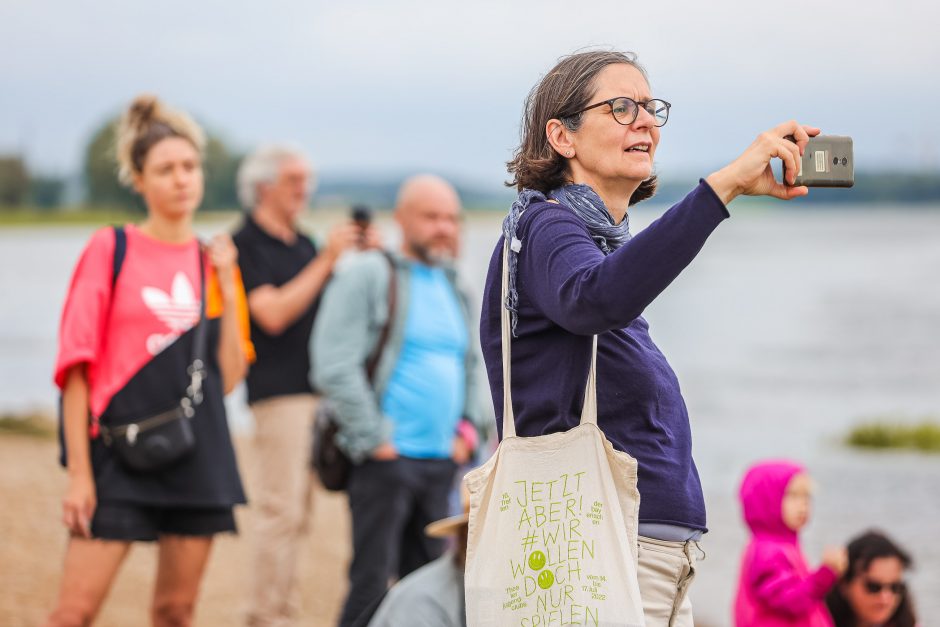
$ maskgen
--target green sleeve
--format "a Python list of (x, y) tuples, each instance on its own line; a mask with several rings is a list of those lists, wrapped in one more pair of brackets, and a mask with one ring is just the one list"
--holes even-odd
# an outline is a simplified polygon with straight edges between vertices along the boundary
[(378, 333), (387, 311), (388, 265), (380, 254), (364, 253), (349, 259), (338, 269), (324, 293), (317, 314), (311, 338), (311, 375), (314, 386), (336, 409), (340, 430), (337, 436), (337, 443), (355, 463), (363, 461), (374, 448), (391, 439), (391, 423), (382, 414), (378, 400), (368, 381), (365, 364), (378, 338)]

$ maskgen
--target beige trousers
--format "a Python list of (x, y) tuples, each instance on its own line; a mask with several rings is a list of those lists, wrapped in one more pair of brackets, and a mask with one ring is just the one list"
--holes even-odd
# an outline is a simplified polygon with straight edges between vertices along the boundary
[(298, 394), (262, 400), (251, 405), (256, 427), (254, 442), (255, 463), (251, 493), (252, 541), (251, 582), (247, 623), (250, 627), (284, 627), (293, 624), (299, 612), (299, 592), (296, 582), (297, 561), (308, 527), (312, 503), (313, 473), (310, 463), (313, 418), (318, 398), (309, 394)]
[(639, 540), (638, 569), (640, 590), (643, 606), (646, 627), (693, 627), (692, 607), (687, 591), (695, 576), (695, 565), (698, 548), (696, 542), (669, 542), (640, 536)]

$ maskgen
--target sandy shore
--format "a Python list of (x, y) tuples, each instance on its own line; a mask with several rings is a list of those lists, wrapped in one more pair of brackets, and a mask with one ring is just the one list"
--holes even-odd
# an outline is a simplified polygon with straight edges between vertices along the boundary
[[(21, 436), (3, 435), (0, 439), (0, 484), (4, 503), (0, 509), (0, 625), (7, 627), (35, 626), (42, 623), (56, 598), (67, 537), (60, 520), (61, 500), (66, 482), (65, 472), (56, 464), (57, 447), (54, 441)], [(300, 580), (303, 604), (298, 624), (324, 626), (334, 625), (346, 587), (346, 567), (349, 558), (348, 511), (344, 495), (317, 491), (310, 540), (300, 559)], [(220, 538), (216, 541), (201, 592), (195, 624), (204, 626), (241, 625), (243, 620), (249, 568), (248, 549), (252, 536), (251, 508), (241, 508), (238, 514), (240, 535)], [(156, 546), (141, 544), (134, 548), (104, 606), (96, 625), (102, 627), (123, 627), (149, 624), (149, 606), (155, 574)], [(245, 440), (237, 443), (244, 479), (250, 480), (251, 448)]]

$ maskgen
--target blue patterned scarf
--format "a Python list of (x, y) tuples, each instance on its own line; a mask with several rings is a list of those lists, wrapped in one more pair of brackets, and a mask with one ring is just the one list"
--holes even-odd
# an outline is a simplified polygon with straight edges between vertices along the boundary
[(518, 256), (522, 249), (522, 241), (517, 238), (517, 228), (522, 215), (531, 204), (548, 200), (554, 200), (577, 215), (586, 225), (592, 238), (603, 253), (609, 254), (630, 240), (629, 218), (626, 214), (621, 224), (615, 224), (603, 201), (591, 187), (581, 184), (568, 184), (551, 191), (547, 196), (536, 190), (524, 189), (513, 203), (507, 216), (503, 222), (503, 235), (510, 242), (509, 263), (509, 292), (505, 306), (511, 313), (511, 326), (514, 337), (518, 320), (518, 294), (516, 283)]

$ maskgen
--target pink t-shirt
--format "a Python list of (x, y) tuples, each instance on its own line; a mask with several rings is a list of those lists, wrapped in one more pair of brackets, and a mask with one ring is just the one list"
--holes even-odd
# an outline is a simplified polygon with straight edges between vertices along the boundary
[[(183, 244), (172, 244), (152, 239), (131, 224), (125, 227), (127, 238), (126, 254), (112, 295), (112, 274), (115, 237), (113, 228), (103, 228), (94, 233), (83, 251), (74, 272), (61, 318), (58, 355), (54, 378), (60, 389), (64, 386), (66, 374), (71, 367), (83, 363), (88, 364), (89, 404), (92, 416), (101, 416), (112, 398), (151, 358), (173, 342), (198, 321), (200, 306), (199, 242), (195, 239)], [(207, 293), (207, 317), (221, 316), (221, 299), (212, 268), (206, 263)], [(239, 278), (238, 300), (244, 344), (249, 359), (253, 358), (253, 350), (247, 338), (247, 309)]]

